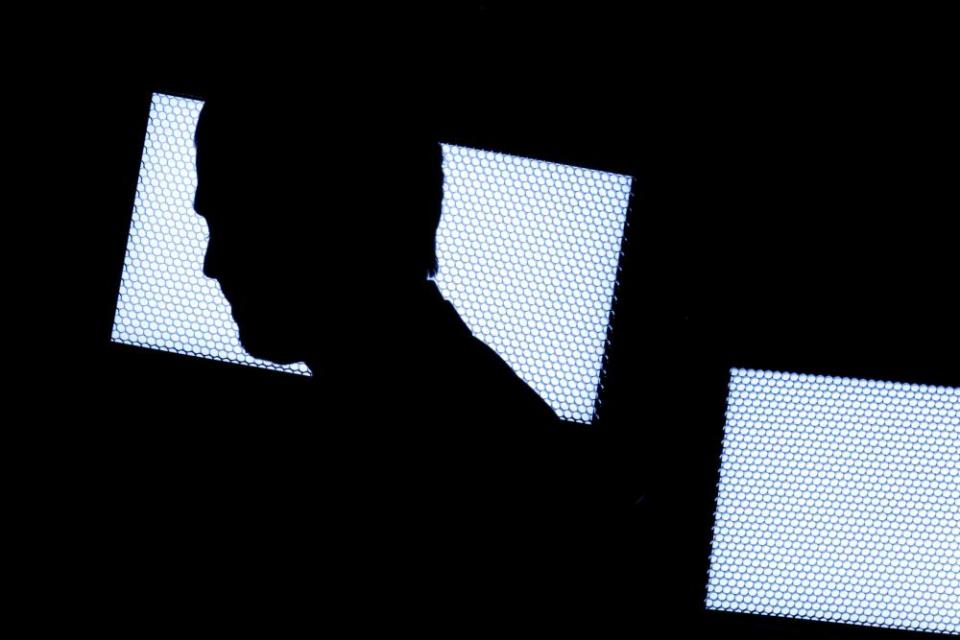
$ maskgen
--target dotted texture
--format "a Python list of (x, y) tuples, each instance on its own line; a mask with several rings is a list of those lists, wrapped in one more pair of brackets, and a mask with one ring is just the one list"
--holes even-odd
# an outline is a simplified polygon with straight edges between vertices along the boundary
[(206, 221), (192, 209), (197, 182), (193, 137), (202, 105), (200, 101), (156, 94), (152, 100), (112, 336), (115, 342), (258, 367), (309, 375), (309, 368), (301, 363), (285, 366), (252, 357), (241, 347), (237, 326), (217, 281), (205, 277), (202, 272), (208, 232)]
[(731, 374), (706, 606), (710, 609), (944, 633), (960, 634), (960, 389), (820, 376), (733, 369)]
[[(440, 268), (436, 283), (477, 337), (490, 346), (565, 419), (588, 423), (594, 418), (632, 179), (623, 176), (444, 144), (444, 209), (436, 243)], [(250, 357), (240, 346), (236, 324), (216, 281), (202, 276), (207, 230), (205, 221), (192, 210), (196, 181), (193, 137), (202, 102), (159, 94), (153, 98), (112, 338), (121, 343), (308, 375), (310, 370), (303, 364), (283, 366)]]
[(589, 423), (594, 418), (632, 181), (630, 177), (445, 144), (444, 149), (444, 212), (438, 232), (438, 285), (476, 336), (491, 347), (565, 420)]

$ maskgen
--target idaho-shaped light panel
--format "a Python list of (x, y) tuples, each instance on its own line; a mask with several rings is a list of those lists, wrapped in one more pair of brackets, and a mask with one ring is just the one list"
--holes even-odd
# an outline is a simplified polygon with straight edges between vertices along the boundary
[[(438, 286), (477, 337), (489, 345), (564, 419), (589, 424), (595, 415), (632, 182), (632, 177), (444, 144), (443, 161), (445, 178), (443, 212), (436, 243), (439, 261)], [(240, 345), (238, 331), (218, 284), (202, 275), (207, 222), (192, 210), (196, 179), (193, 137), (202, 101), (156, 93), (152, 101), (112, 337), (115, 342), (309, 376), (305, 364), (280, 365), (251, 357)]]

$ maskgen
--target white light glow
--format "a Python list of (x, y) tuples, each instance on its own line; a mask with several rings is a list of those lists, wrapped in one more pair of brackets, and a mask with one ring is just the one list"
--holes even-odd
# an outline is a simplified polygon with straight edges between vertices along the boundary
[(736, 369), (731, 372), (706, 607), (711, 609), (945, 633), (960, 633), (960, 389), (832, 377)]
[(477, 337), (490, 346), (563, 418), (581, 422), (592, 421), (604, 359), (609, 320), (632, 181), (630, 177), (455, 146), (444, 145), (444, 212), (438, 232), (439, 286)]

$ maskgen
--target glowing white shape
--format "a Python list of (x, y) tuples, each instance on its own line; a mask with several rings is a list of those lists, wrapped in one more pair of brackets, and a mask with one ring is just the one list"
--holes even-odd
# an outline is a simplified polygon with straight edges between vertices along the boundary
[(496, 351), (562, 418), (587, 423), (593, 419), (604, 360), (607, 333), (632, 182), (631, 177), (456, 146), (444, 145), (444, 209), (437, 239), (440, 269), (436, 280), (445, 297), (453, 303), (474, 334)]
[(193, 135), (203, 102), (156, 93), (152, 101), (112, 335), (115, 342), (309, 376), (310, 370), (305, 364), (280, 365), (250, 356), (240, 344), (237, 326), (217, 282), (204, 276), (202, 272), (206, 248), (207, 224), (192, 208), (197, 183)]
[(775, 372), (733, 369), (731, 375), (706, 606), (711, 609), (945, 633), (960, 633), (960, 389)]

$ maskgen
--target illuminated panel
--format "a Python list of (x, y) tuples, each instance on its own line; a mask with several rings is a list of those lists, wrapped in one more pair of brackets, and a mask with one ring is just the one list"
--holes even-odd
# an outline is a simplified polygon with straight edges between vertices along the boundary
[(302, 363), (285, 366), (251, 357), (240, 344), (237, 326), (217, 281), (205, 277), (202, 272), (208, 231), (206, 221), (192, 210), (197, 181), (193, 138), (202, 102), (164, 95), (153, 95), (112, 335), (115, 342), (246, 365), (309, 375), (309, 369)]
[(711, 609), (960, 635), (960, 389), (776, 372), (734, 369), (731, 373), (706, 605)]
[[(594, 417), (632, 178), (444, 144), (444, 209), (436, 242), (440, 267), (437, 284), (477, 337), (490, 346), (565, 419), (589, 423)], [(207, 233), (206, 221), (192, 210), (196, 181), (193, 137), (202, 102), (159, 94), (153, 97), (112, 336), (116, 342), (248, 365), (310, 375), (304, 363), (284, 366), (253, 358), (240, 346), (237, 328), (217, 282), (202, 275)]]
[(438, 232), (439, 288), (457, 309), (474, 334), (496, 351), (563, 419), (588, 423), (593, 419), (604, 358), (609, 321), (632, 182), (630, 177), (455, 146), (444, 146), (444, 212)]

